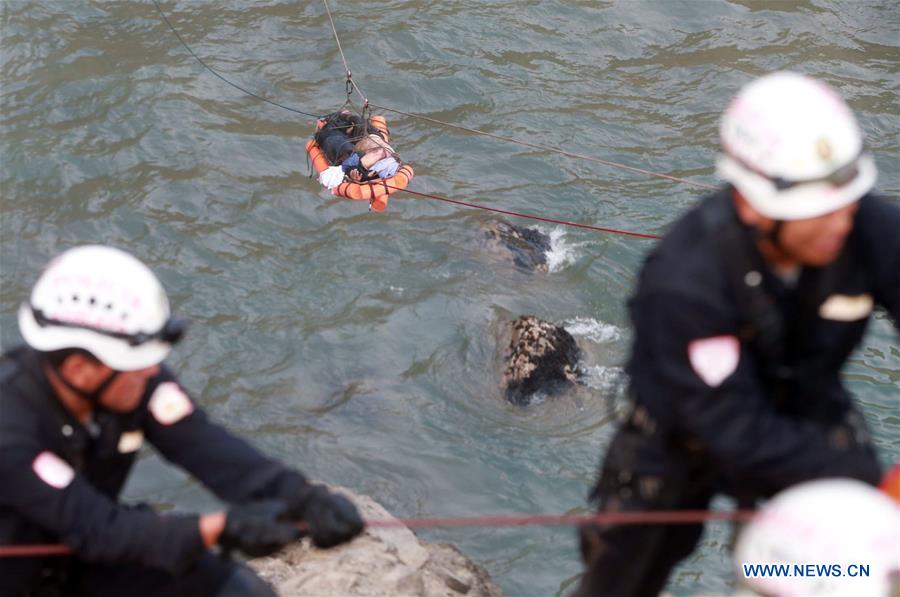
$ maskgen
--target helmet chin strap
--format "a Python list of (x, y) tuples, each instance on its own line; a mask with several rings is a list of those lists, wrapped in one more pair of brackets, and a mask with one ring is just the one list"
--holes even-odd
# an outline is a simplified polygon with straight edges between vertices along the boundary
[(775, 220), (772, 228), (765, 232), (760, 231), (757, 227), (757, 238), (769, 242), (774, 250), (782, 257), (790, 261), (792, 269), (796, 265), (800, 265), (799, 261), (791, 250), (782, 243), (781, 238), (781, 233), (786, 220)]
[(113, 370), (111, 374), (96, 388), (93, 391), (87, 392), (75, 386), (68, 380), (57, 370), (53, 367), (49, 367), (55, 377), (68, 389), (81, 399), (87, 401), (94, 408), (100, 407), (100, 399), (103, 393), (118, 376), (122, 372)]
[(779, 219), (774, 221), (773, 227), (765, 234), (765, 238), (771, 242), (780, 252), (787, 252), (780, 242), (780, 234), (784, 224), (784, 220)]

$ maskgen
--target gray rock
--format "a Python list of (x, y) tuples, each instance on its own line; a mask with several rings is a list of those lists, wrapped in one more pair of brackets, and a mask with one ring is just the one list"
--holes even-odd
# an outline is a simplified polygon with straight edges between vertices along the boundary
[(518, 405), (529, 405), (537, 392), (547, 395), (552, 395), (569, 388), (580, 379), (582, 374), (578, 364), (581, 352), (571, 334), (562, 327), (533, 316), (521, 316), (510, 324), (512, 330), (503, 382), (507, 400)]
[[(406, 527), (370, 528), (350, 543), (327, 550), (315, 549), (307, 539), (290, 546), (274, 556), (252, 560), (249, 564), (284, 597), (324, 597), (369, 596), (402, 597), (410, 596), (471, 597), (502, 597), (502, 593), (483, 568), (472, 562), (454, 547), (445, 543), (425, 543)], [(370, 498), (353, 494), (343, 489), (335, 488), (355, 502), (365, 520), (395, 520), (384, 508)]]

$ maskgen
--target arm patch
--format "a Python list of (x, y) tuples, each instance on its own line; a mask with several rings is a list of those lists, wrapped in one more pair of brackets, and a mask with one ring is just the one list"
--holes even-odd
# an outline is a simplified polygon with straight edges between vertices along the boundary
[(193, 403), (177, 382), (168, 381), (159, 384), (150, 399), (148, 407), (155, 420), (162, 425), (171, 425), (191, 414), (194, 410)]
[(740, 343), (737, 337), (733, 335), (725, 335), (692, 340), (688, 345), (688, 354), (692, 370), (709, 386), (715, 388), (722, 384), (738, 367), (740, 356)]
[(36, 475), (46, 484), (56, 489), (63, 489), (69, 485), (76, 475), (72, 466), (54, 453), (49, 451), (43, 451), (36, 457), (32, 463), (32, 468)]

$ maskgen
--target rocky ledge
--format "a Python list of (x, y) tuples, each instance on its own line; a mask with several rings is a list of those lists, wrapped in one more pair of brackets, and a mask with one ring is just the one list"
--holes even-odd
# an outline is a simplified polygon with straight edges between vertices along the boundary
[[(407, 527), (369, 528), (351, 543), (328, 550), (315, 549), (307, 538), (273, 556), (254, 560), (249, 564), (284, 597), (404, 596), (469, 597), (502, 597), (502, 593), (483, 568), (471, 561), (452, 545), (445, 543), (430, 543), (422, 541)], [(353, 500), (366, 520), (395, 520), (383, 507), (370, 498), (353, 494), (345, 489), (334, 488)]]

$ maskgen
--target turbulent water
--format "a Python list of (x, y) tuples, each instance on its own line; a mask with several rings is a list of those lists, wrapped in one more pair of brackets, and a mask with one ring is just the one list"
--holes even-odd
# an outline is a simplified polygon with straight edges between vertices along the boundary
[[(585, 512), (585, 498), (622, 401), (616, 383), (630, 343), (625, 303), (651, 241), (538, 223), (554, 239), (548, 274), (528, 274), (482, 242), (489, 213), (401, 193), (383, 214), (368, 212), (365, 204), (333, 198), (308, 176), (304, 147), (314, 120), (247, 96), (209, 73), (184, 49), (150, 1), (5, 0), (2, 5), (2, 139), (0, 335), (5, 349), (18, 342), (14, 311), (50, 255), (77, 244), (97, 242), (128, 248), (160, 275), (178, 312), (194, 320), (193, 329), (169, 360), (211, 416), (312, 476), (371, 495), (400, 517)], [(857, 112), (881, 171), (879, 188), (896, 199), (900, 191), (897, 101), (900, 16), (893, 0), (725, 1), (332, 1), (335, 24), (356, 82), (375, 104), (712, 184), (718, 115), (741, 84), (772, 69), (791, 68), (825, 78), (838, 88)], [(510, 144), (386, 112), (395, 147), (415, 169), (414, 191), (596, 225), (657, 234), (701, 196), (696, 188)], [(345, 102), (345, 72), (322, 2), (274, 1), (166, 2), (160, 5), (197, 55), (232, 82), (310, 115), (330, 112)], [(566, 324), (584, 349), (589, 389), (522, 410), (504, 403), (498, 387), (498, 323), (523, 313)], [(510, 596), (564, 595), (581, 571), (573, 530), (562, 528), (430, 530), (428, 538), (450, 540), (486, 568)], [(900, 349), (885, 317), (876, 321), (845, 372), (859, 397), (885, 462), (900, 461)], [(213, 507), (215, 502), (200, 487), (147, 452), (127, 489), (127, 497), (181, 510)], [(675, 594), (727, 591), (731, 584), (727, 527), (714, 523), (697, 551), (674, 574), (670, 587)]]

